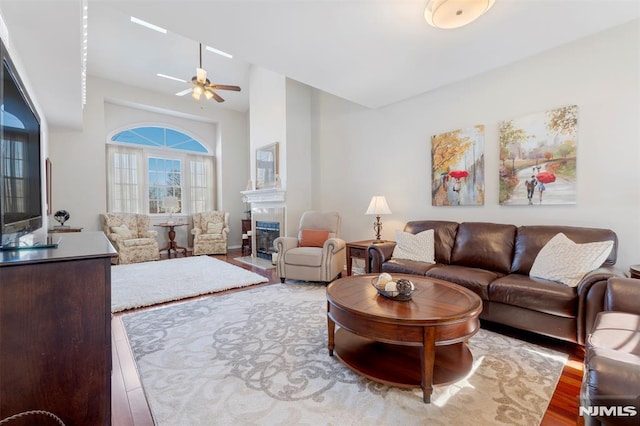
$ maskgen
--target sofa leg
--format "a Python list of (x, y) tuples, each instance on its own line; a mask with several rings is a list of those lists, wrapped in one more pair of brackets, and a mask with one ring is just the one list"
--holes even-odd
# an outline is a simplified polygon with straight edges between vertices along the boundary
[(280, 279), (281, 283), (285, 283), (286, 278), (285, 277), (281, 277)]

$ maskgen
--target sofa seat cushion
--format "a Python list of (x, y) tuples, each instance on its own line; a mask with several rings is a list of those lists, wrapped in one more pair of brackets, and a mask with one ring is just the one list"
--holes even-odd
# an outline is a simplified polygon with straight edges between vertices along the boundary
[(543, 279), (517, 274), (510, 274), (496, 280), (489, 286), (489, 300), (501, 303), (520, 307), (563, 317), (572, 318), (576, 317), (578, 298), (576, 288), (566, 286), (559, 283)]
[(316, 267), (320, 267), (322, 259), (322, 248), (314, 247), (296, 247), (285, 252), (285, 263), (289, 265)]
[(484, 300), (488, 300), (488, 287), (490, 283), (502, 276), (502, 274), (481, 269), (455, 265), (437, 265), (427, 271), (425, 275), (428, 277), (440, 279), (461, 285), (468, 289), (473, 291)]
[(609, 312), (600, 312), (596, 318), (594, 326), (594, 330), (587, 340), (587, 348), (591, 349), (602, 348), (610, 349), (636, 355), (640, 358), (640, 316), (635, 314), (611, 311)]
[(134, 239), (129, 239), (121, 241), (120, 244), (125, 247), (144, 246), (153, 245), (154, 241), (152, 239), (148, 238), (132, 238)]
[(436, 264), (403, 259), (391, 259), (382, 264), (382, 271), (390, 273), (398, 273), (420, 275), (425, 275), (427, 271), (438, 265)]

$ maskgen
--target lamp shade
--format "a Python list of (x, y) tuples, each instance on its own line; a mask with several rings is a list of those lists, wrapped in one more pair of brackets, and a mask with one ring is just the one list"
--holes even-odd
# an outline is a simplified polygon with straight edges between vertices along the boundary
[(429, 0), (426, 6), (424, 15), (427, 22), (431, 25), (438, 28), (449, 29), (461, 27), (472, 22), (485, 13), (493, 6), (495, 0)]
[(367, 210), (365, 214), (368, 215), (384, 215), (392, 213), (388, 205), (384, 196), (373, 196)]

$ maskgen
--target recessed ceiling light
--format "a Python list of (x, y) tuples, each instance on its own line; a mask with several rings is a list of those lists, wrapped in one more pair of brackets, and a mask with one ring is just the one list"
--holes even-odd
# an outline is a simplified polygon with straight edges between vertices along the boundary
[(206, 46), (206, 50), (220, 55), (228, 58), (232, 58), (233, 56), (230, 54), (214, 48), (210, 46)]
[(150, 23), (135, 17), (131, 16), (130, 20), (132, 22), (148, 28), (162, 33), (165, 34), (167, 33), (167, 30), (163, 28)]
[(186, 80), (185, 80), (171, 76), (159, 73), (155, 74), (160, 77), (172, 80), (177, 81), (184, 83), (186, 83)]

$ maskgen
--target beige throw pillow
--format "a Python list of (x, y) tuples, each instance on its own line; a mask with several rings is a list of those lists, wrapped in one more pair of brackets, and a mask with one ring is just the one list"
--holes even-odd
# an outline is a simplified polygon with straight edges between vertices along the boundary
[(206, 234), (221, 234), (222, 232), (223, 227), (223, 223), (219, 223), (209, 222), (207, 224)]
[(613, 241), (608, 241), (579, 244), (574, 242), (562, 233), (558, 233), (540, 250), (530, 271), (530, 276), (556, 281), (575, 288), (586, 274), (600, 267), (608, 257), (613, 247)]
[(125, 225), (120, 225), (122, 226), (113, 226), (110, 228), (111, 232), (121, 236), (126, 239), (133, 238), (134, 236), (133, 232)]
[(431, 263), (435, 263), (434, 230), (430, 229), (414, 235), (414, 234), (398, 230), (395, 232), (397, 244), (393, 251), (392, 258), (399, 259), (403, 259)]

